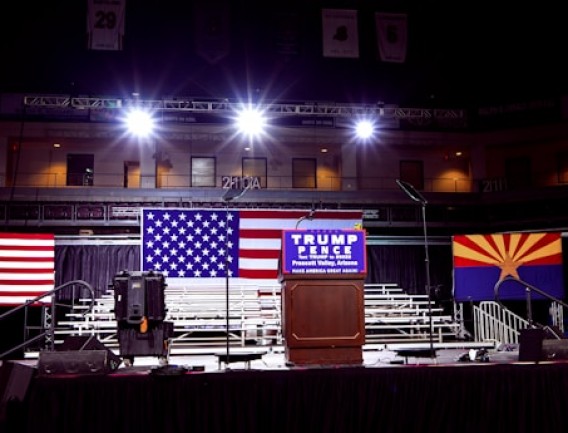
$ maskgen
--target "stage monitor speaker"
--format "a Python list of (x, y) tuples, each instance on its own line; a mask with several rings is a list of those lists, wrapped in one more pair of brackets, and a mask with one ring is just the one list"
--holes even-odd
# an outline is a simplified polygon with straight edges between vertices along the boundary
[(41, 376), (56, 374), (106, 374), (115, 370), (119, 366), (109, 359), (109, 352), (106, 350), (83, 350), (81, 351), (43, 351), (39, 353), (38, 368), (38, 374)]
[(109, 349), (94, 336), (69, 336), (58, 346), (56, 346), (56, 351), (44, 351), (40, 352), (38, 363), (38, 367), (40, 375), (53, 374), (103, 374), (111, 372), (117, 369), (122, 362), (121, 358)]
[(75, 350), (108, 350), (106, 346), (101, 342), (93, 335), (89, 336), (67, 336), (64, 340), (60, 345), (56, 346), (56, 350), (64, 351)]
[(520, 336), (519, 355), (519, 361), (533, 361), (531, 362), (562, 360), (568, 359), (568, 339), (564, 338), (550, 338), (550, 334), (547, 329), (542, 329), (537, 328), (533, 329), (527, 329), (521, 330)]
[(109, 367), (113, 370), (117, 369), (120, 365), (122, 361), (121, 358), (108, 348), (93, 335), (89, 336), (70, 336), (66, 337), (62, 344), (55, 349), (63, 351), (71, 351), (100, 350), (106, 350), (107, 352)]
[(12, 361), (5, 361), (0, 367), (0, 402), (3, 404), (13, 400), (23, 401), (30, 383), (37, 371), (36, 367)]
[(520, 330), (519, 343), (519, 361), (524, 362), (537, 362), (543, 360), (543, 353), (542, 348), (545, 335), (545, 330), (538, 328), (528, 328)]
[(20, 431), (22, 419), (24, 412), (23, 407), (30, 383), (37, 372), (36, 367), (11, 361), (4, 361), (0, 366), (0, 431), (12, 432), (10, 431)]
[(543, 360), (551, 361), (560, 360), (564, 360), (568, 359), (568, 339), (562, 338), (564, 339), (544, 339), (542, 343), (542, 356)]

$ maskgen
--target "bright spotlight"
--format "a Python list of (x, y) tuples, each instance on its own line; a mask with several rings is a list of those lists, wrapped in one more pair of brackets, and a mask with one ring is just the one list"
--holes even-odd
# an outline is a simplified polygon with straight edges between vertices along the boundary
[(127, 126), (129, 132), (134, 135), (140, 137), (147, 137), (151, 135), (153, 131), (154, 127), (154, 120), (149, 112), (141, 110), (131, 110), (126, 116), (125, 122)]
[(253, 137), (258, 136), (264, 133), (265, 127), (267, 122), (264, 113), (252, 107), (248, 107), (241, 110), (238, 114), (236, 121), (236, 125), (239, 132), (252, 138)]
[(368, 120), (362, 120), (356, 123), (355, 130), (356, 136), (360, 139), (366, 140), (373, 136), (375, 131), (375, 127), (374, 123)]

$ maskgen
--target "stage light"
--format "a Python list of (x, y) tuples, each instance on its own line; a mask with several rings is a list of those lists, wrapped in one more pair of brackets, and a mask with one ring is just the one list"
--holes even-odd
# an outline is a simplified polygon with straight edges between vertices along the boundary
[(375, 125), (373, 121), (366, 119), (358, 121), (355, 125), (355, 133), (357, 138), (363, 140), (369, 140), (374, 136), (375, 132)]
[(249, 137), (250, 139), (264, 134), (267, 122), (263, 112), (251, 106), (243, 108), (238, 114), (236, 118), (236, 125), (240, 133)]
[[(160, 144), (158, 134), (157, 119), (155, 119), (153, 111), (144, 110), (139, 107), (135, 107), (125, 113), (123, 121), (126, 130), (124, 135), (132, 138), (140, 148), (142, 163), (141, 161), (140, 186), (146, 188), (158, 188), (161, 186), (160, 177), (161, 176), (160, 165), (165, 165), (168, 157), (164, 158), (165, 153), (160, 148)], [(151, 158), (153, 158), (153, 170), (150, 169), (151, 165)]]
[(149, 112), (141, 110), (136, 109), (127, 113), (125, 118), (125, 122), (129, 132), (133, 135), (137, 136), (142, 138), (150, 136), (153, 132), (155, 123), (153, 117)]

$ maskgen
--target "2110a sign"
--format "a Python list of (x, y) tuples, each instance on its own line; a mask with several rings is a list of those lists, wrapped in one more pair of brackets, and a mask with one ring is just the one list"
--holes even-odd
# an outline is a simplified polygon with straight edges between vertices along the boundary
[(225, 189), (261, 189), (260, 177), (256, 176), (222, 176), (222, 187)]

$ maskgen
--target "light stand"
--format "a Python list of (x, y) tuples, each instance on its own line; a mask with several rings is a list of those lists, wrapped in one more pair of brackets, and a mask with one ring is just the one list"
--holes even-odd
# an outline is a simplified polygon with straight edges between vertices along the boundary
[(242, 197), (250, 187), (248, 184), (245, 188), (239, 189), (229, 189), (223, 194), (222, 199), (226, 204), (226, 237), (225, 260), (225, 293), (226, 303), (225, 307), (226, 311), (226, 360), (225, 364), (228, 369), (230, 365), (230, 320), (229, 316), (230, 310), (229, 281), (229, 244), (228, 246), (229, 238), (229, 202), (236, 200)]
[(423, 231), (424, 235), (425, 255), (426, 283), (429, 317), (429, 330), (430, 356), (433, 358), (435, 354), (433, 342), (433, 325), (432, 310), (431, 289), (430, 272), (429, 257), (428, 238), (427, 233), (426, 210), (427, 201), (414, 187), (414, 186), (407, 182), (397, 179), (396, 182), (406, 195), (413, 200), (421, 204), (422, 211)]

